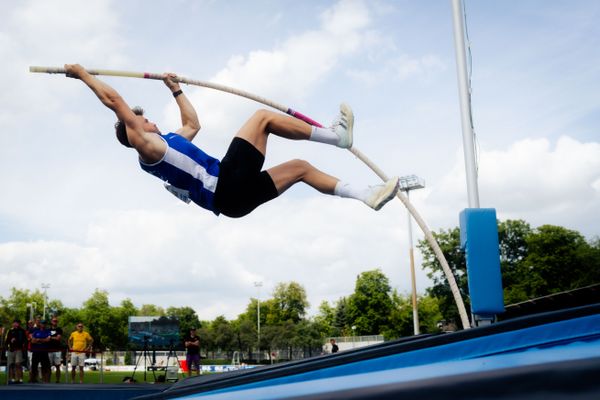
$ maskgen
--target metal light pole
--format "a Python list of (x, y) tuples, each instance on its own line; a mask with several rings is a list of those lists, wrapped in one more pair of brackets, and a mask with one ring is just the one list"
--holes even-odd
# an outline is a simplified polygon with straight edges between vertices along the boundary
[(262, 287), (263, 283), (262, 281), (257, 281), (259, 282), (254, 282), (254, 286), (258, 288), (257, 309), (257, 347), (258, 349), (257, 360), (260, 364), (260, 288)]
[(35, 309), (36, 303), (27, 303), (26, 305), (29, 309), (30, 313), (30, 317), (29, 320), (33, 320), (34, 318)]
[(44, 289), (44, 297), (43, 316), (44, 321), (46, 318), (47, 297), (47, 289), (50, 288), (50, 284), (42, 283), (41, 287)]
[[(412, 226), (412, 220), (410, 212), (408, 212), (408, 224), (409, 246), (410, 266), (411, 278), (412, 296), (413, 318), (414, 335), (420, 335), (417, 301), (416, 286), (416, 281), (414, 263), (413, 243)], [(408, 176), (404, 176), (399, 179), (400, 190), (405, 192), (408, 199), (410, 190), (425, 188), (425, 181), (415, 175), (410, 175)]]

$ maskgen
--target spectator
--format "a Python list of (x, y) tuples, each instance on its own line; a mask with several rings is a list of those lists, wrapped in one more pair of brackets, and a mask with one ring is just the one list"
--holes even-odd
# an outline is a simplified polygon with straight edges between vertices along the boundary
[(54, 366), (56, 370), (56, 383), (60, 383), (61, 370), (62, 356), (62, 348), (63, 350), (62, 340), (63, 330), (58, 325), (58, 321), (57, 317), (52, 317), (51, 322), (50, 328), (49, 357), (51, 369)]
[(23, 371), (22, 367), (23, 361), (23, 355), (27, 345), (27, 335), (25, 330), (20, 325), (20, 320), (16, 318), (13, 322), (12, 327), (7, 333), (5, 342), (7, 349), (7, 363), (9, 383), (23, 383)]
[(335, 339), (331, 338), (333, 339), (330, 339), (330, 343), (332, 347), (331, 351), (332, 355), (333, 353), (337, 353), (339, 350), (339, 348), (337, 344), (336, 343)]
[(92, 350), (93, 339), (89, 333), (83, 330), (84, 326), (80, 321), (76, 326), (76, 331), (72, 332), (69, 338), (68, 343), (71, 354), (71, 360), (72, 370), (71, 372), (72, 382), (75, 382), (76, 368), (79, 367), (79, 382), (83, 383), (86, 353)]
[(41, 369), (42, 381), (45, 383), (49, 383), (50, 379), (50, 363), (48, 355), (50, 338), (50, 330), (46, 329), (46, 320), (40, 320), (37, 325), (37, 328), (32, 332), (31, 339), (32, 361), (30, 372), (30, 382), (34, 383), (38, 382), (38, 365), (41, 364)]
[(197, 375), (201, 373), (200, 352), (200, 342), (199, 338), (196, 334), (196, 328), (192, 327), (189, 334), (185, 336), (184, 340), (184, 344), (186, 349), (186, 361), (188, 368), (188, 377), (192, 376), (192, 371), (195, 365), (196, 367)]

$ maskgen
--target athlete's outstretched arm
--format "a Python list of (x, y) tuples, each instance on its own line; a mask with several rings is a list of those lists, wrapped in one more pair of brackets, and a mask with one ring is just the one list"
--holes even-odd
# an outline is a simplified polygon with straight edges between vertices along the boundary
[(96, 95), (101, 102), (115, 113), (118, 119), (125, 122), (128, 125), (134, 126), (136, 123), (136, 116), (131, 110), (124, 100), (115, 89), (91, 75), (79, 64), (65, 64), (66, 76), (79, 79), (85, 83)]
[(201, 128), (196, 111), (187, 97), (181, 90), (179, 83), (171, 79), (178, 77), (172, 73), (165, 73), (163, 76), (164, 83), (176, 97), (175, 98), (180, 111), (182, 123), (182, 127), (175, 132), (191, 141), (196, 135)]
[(127, 130), (127, 135), (129, 142), (145, 160), (160, 159), (164, 153), (164, 146), (161, 140), (156, 140), (156, 135), (144, 131), (144, 118), (135, 114), (115, 89), (91, 75), (80, 64), (66, 64), (65, 68), (67, 76), (79, 79), (85, 83), (96, 95), (103, 104), (114, 112), (119, 120), (125, 123)]

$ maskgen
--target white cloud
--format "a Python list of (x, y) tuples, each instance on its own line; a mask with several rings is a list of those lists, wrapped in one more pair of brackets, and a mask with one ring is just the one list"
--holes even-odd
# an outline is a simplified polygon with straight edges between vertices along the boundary
[(405, 263), (401, 248), (405, 234), (391, 216), (398, 215), (400, 205), (391, 205), (377, 214), (359, 202), (321, 196), (307, 201), (280, 198), (242, 220), (216, 218), (208, 213), (199, 212), (195, 207), (178, 206), (163, 212), (139, 210), (102, 214), (89, 225), (87, 237), (79, 244), (60, 242), (9, 242), (0, 245), (0, 262), (4, 270), (13, 271), (0, 285), (0, 292), (8, 291), (9, 287), (38, 288), (42, 281), (51, 281), (51, 298), (61, 298), (69, 306), (78, 306), (96, 287), (109, 290), (113, 304), (130, 296), (136, 304), (153, 303), (165, 307), (191, 305), (207, 320), (223, 313), (232, 319), (245, 308), (249, 297), (255, 296), (253, 282), (262, 280), (265, 284), (263, 294), (266, 298), (278, 282), (298, 281), (308, 289), (315, 311), (321, 299), (333, 300), (352, 291), (356, 275), (366, 268), (381, 268), (398, 283)]
[(599, 199), (591, 186), (600, 176), (600, 143), (582, 143), (569, 137), (564, 136), (559, 138), (553, 149), (548, 139), (527, 140), (519, 141), (505, 152), (495, 151), (482, 155), (482, 164), (480, 168), (486, 194), (491, 198), (497, 199), (507, 211), (515, 211), (516, 206), (522, 211), (567, 210)]
[(598, 179), (593, 182), (592, 183), (592, 188), (598, 193), (600, 193), (600, 179)]
[[(105, 264), (97, 249), (83, 247), (73, 243), (45, 241), (36, 241), (34, 242), (9, 242), (0, 244), (0, 265), (2, 265), (3, 277), (0, 290), (1, 293), (7, 293), (11, 287), (33, 290), (40, 287), (42, 283), (52, 282), (52, 289), (61, 294), (60, 298), (63, 302), (70, 303), (73, 298), (78, 303), (91, 293), (94, 287), (102, 286), (101, 272), (105, 269)], [(100, 272), (98, 279), (95, 272)]]
[[(245, 55), (235, 55), (230, 58), (225, 68), (219, 71), (209, 81), (218, 83), (259, 95), (275, 101), (281, 99), (294, 104), (302, 104), (320, 82), (338, 66), (345, 57), (363, 50), (364, 46), (373, 44), (367, 29), (370, 23), (369, 10), (363, 1), (340, 1), (325, 11), (319, 17), (320, 27), (290, 37), (271, 50), (254, 50)], [(225, 146), (223, 140), (212, 136), (229, 138), (258, 105), (238, 100), (234, 96), (202, 90), (195, 90), (189, 97), (202, 113), (205, 126), (218, 127), (218, 132), (212, 132), (207, 140), (216, 142), (219, 144), (207, 143), (208, 148)], [(171, 103), (167, 111), (168, 125), (176, 125), (180, 119), (177, 107)]]
[[(600, 174), (600, 144), (594, 142), (584, 143), (567, 136), (561, 136), (553, 146), (548, 139), (524, 139), (515, 143), (505, 150), (487, 150), (484, 146), (479, 156), (479, 185), (481, 206), (496, 208), (500, 219), (524, 219), (536, 226), (547, 223), (579, 228), (585, 235), (594, 235), (597, 231), (598, 215), (600, 215), (600, 196), (596, 187)], [(458, 210), (466, 207), (466, 191), (465, 170), (462, 152), (457, 152), (456, 162), (452, 168), (441, 180), (439, 185), (430, 192), (430, 197), (426, 200), (435, 208), (440, 207), (444, 210)]]
[(369, 68), (357, 69), (352, 69), (347, 72), (348, 76), (363, 84), (370, 86), (378, 85), (391, 81), (401, 81), (414, 79), (426, 83), (431, 81), (432, 77), (446, 70), (446, 65), (438, 56), (430, 54), (419, 57), (411, 57), (407, 55), (401, 55), (394, 58), (386, 57), (382, 65), (377, 67), (369, 66)]
[[(103, 201), (95, 192), (94, 184), (105, 177), (105, 168), (94, 162), (94, 154), (101, 153), (102, 145), (89, 140), (94, 137), (103, 138), (106, 132), (96, 118), (81, 112), (82, 102), (77, 95), (84, 92), (89, 100), (93, 96), (85, 86), (61, 75), (32, 74), (28, 69), (30, 65), (62, 66), (66, 62), (97, 63), (101, 60), (106, 68), (114, 67), (127, 60), (123, 51), (127, 42), (122, 36), (120, 16), (112, 0), (101, 0), (89, 4), (68, 0), (52, 2), (34, 0), (15, 3), (2, 12), (0, 30), (0, 56), (4, 61), (0, 78), (0, 121), (2, 125), (0, 136), (3, 142), (2, 167), (9, 166), (14, 172), (4, 177), (3, 184), (9, 189), (0, 199), (0, 214), (18, 216), (22, 230), (38, 230), (42, 237), (50, 231), (68, 233), (69, 222), (88, 219), (89, 210), (82, 210), (81, 204), (92, 204), (96, 200)], [(116, 157), (107, 153), (102, 161), (111, 162)]]
[[(0, 76), (0, 86), (13, 88), (12, 92), (4, 90), (0, 94), (0, 113), (11, 111), (22, 117), (34, 109), (56, 111), (61, 105), (63, 96), (68, 96), (74, 93), (73, 87), (68, 85), (56, 85), (49, 79), (33, 75), (28, 72), (28, 67), (32, 65), (61, 66), (65, 63), (74, 62), (86, 63), (99, 59), (108, 67), (121, 65), (125, 59), (122, 52), (126, 41), (119, 33), (121, 22), (118, 17), (112, 0), (103, 0), (86, 3), (70, 0), (48, 2), (41, 0), (32, 0), (18, 3), (15, 8), (8, 8), (2, 19), (3, 24), (0, 28), (0, 58), (7, 61), (2, 65), (3, 72)], [(0, 114), (0, 118), (9, 120), (6, 116)]]

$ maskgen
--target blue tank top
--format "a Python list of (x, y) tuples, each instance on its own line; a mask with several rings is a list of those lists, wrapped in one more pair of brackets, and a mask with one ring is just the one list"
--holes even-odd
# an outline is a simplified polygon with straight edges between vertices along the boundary
[(200, 206), (213, 212), (218, 215), (214, 202), (214, 198), (218, 180), (220, 161), (208, 155), (185, 138), (175, 133), (169, 133), (165, 135), (160, 135), (167, 145), (167, 149), (162, 159), (156, 163), (150, 164), (145, 163), (140, 159), (140, 165), (143, 170), (165, 181), (167, 189), (182, 200), (187, 202), (192, 201)]

